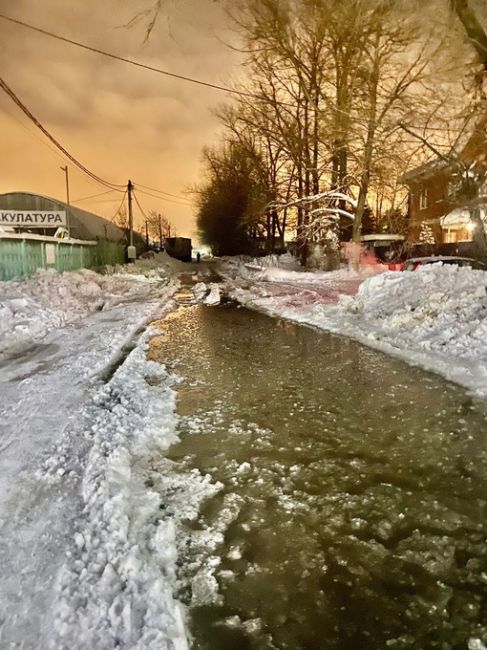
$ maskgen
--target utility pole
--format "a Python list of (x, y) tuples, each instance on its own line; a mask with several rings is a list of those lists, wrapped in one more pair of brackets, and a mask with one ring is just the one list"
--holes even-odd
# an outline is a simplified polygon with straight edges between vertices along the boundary
[(68, 238), (70, 238), (70, 204), (69, 185), (69, 181), (68, 166), (66, 165), (67, 166), (62, 166), (59, 168), (65, 172), (66, 186), (67, 208), (67, 220), (66, 224), (68, 233)]
[(133, 184), (130, 179), (127, 184), (128, 204), (129, 232), (129, 244), (127, 252), (128, 261), (132, 261), (136, 259), (136, 251), (134, 246), (133, 229), (133, 223), (132, 200)]
[(129, 246), (133, 246), (133, 220), (132, 201), (132, 197), (133, 185), (130, 179), (127, 186), (128, 200), (128, 208), (129, 230)]
[(158, 222), (159, 236), (160, 246), (160, 250), (162, 250), (163, 246), (162, 226), (162, 216), (160, 213), (158, 216)]
[(146, 247), (149, 248), (149, 239), (148, 222), (146, 218), (145, 222), (145, 226), (146, 242)]

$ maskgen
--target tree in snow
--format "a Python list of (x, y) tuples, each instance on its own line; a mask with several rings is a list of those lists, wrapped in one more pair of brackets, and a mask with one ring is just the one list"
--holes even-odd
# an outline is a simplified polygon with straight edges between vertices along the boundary
[[(241, 96), (232, 107), (222, 107), (217, 111), (230, 139), (236, 140), (251, 159), (257, 157), (264, 172), (267, 201), (261, 201), (263, 230), (270, 242), (277, 238), (283, 243), (286, 230), (299, 232), (307, 229), (311, 211), (300, 200), (328, 190), (358, 197), (354, 211), (353, 233), (356, 240), (360, 239), (364, 216), (371, 205), (383, 215), (404, 202), (405, 193), (396, 180), (409, 167), (418, 148), (398, 126), (400, 120), (424, 125), (434, 116), (436, 123), (458, 104), (458, 95), (444, 86), (439, 56), (443, 49), (427, 29), (418, 12), (411, 12), (408, 2), (376, 0), (292, 0), (243, 0), (231, 4), (231, 13), (241, 39), (241, 48), (250, 80), (240, 88), (248, 95)], [(294, 201), (293, 206), (271, 215), (264, 207), (271, 202), (289, 204)]]
[(353, 223), (356, 202), (354, 198), (343, 193), (331, 190), (326, 192), (295, 200), (279, 206), (275, 206), (276, 210), (300, 206), (305, 215), (305, 222), (298, 232), (298, 243), (301, 249), (315, 251), (315, 258), (318, 254), (321, 258), (320, 266), (326, 270), (333, 270), (339, 267), (340, 223), (343, 218)]

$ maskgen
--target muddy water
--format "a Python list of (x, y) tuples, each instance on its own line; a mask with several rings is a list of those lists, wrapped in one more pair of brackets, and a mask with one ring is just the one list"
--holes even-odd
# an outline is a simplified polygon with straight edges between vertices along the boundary
[[(234, 307), (221, 308), (183, 307), (161, 324), (162, 334), (153, 341), (151, 354), (183, 378), (178, 386), (181, 442), (170, 449), (170, 457), (179, 475), (207, 474), (221, 488), (204, 501), (197, 515), (187, 519), (181, 558), (181, 588), (179, 596), (189, 604), (194, 650), (288, 649), (292, 650), (409, 648), (481, 648), (474, 639), (487, 640), (487, 433), (485, 404), (470, 399), (461, 388), (350, 341)], [(202, 589), (198, 567), (206, 563), (207, 590)]]

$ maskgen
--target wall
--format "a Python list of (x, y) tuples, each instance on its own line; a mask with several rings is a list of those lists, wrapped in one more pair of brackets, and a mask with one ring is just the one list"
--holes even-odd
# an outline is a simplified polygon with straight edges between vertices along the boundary
[[(434, 175), (417, 182), (411, 182), (410, 187), (409, 210), (411, 235), (416, 239), (419, 238), (422, 223), (427, 223), (431, 228), (438, 243), (443, 242), (443, 234), (439, 219), (449, 213), (456, 205), (449, 199), (448, 192), (448, 186), (451, 179), (451, 172), (448, 170), (440, 170)], [(427, 188), (428, 196), (427, 208), (421, 208), (420, 203), (421, 188)]]
[(68, 243), (64, 240), (30, 234), (0, 233), (0, 280), (5, 280), (26, 277), (34, 273), (39, 268), (53, 268), (60, 272), (76, 270), (83, 268), (95, 268), (100, 266), (120, 264), (125, 262), (125, 251), (123, 246), (115, 242), (106, 241), (90, 242), (79, 240), (72, 240)]

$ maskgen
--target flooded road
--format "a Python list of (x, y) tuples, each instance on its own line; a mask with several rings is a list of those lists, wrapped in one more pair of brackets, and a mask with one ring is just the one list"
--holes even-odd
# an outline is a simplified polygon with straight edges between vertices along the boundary
[(185, 483), (185, 476), (208, 475), (214, 487), (197, 512), (182, 522), (184, 537), (179, 549), (181, 569), (179, 597), (190, 606), (193, 650), (287, 649), (292, 650), (408, 648), (413, 649), (480, 649), (487, 640), (487, 438), (485, 403), (472, 400), (460, 387), (348, 340), (234, 307), (211, 308), (198, 306), (181, 308), (159, 324), (162, 333), (152, 341), (150, 355), (182, 378), (177, 386), (181, 442), (170, 449), (170, 468)]

